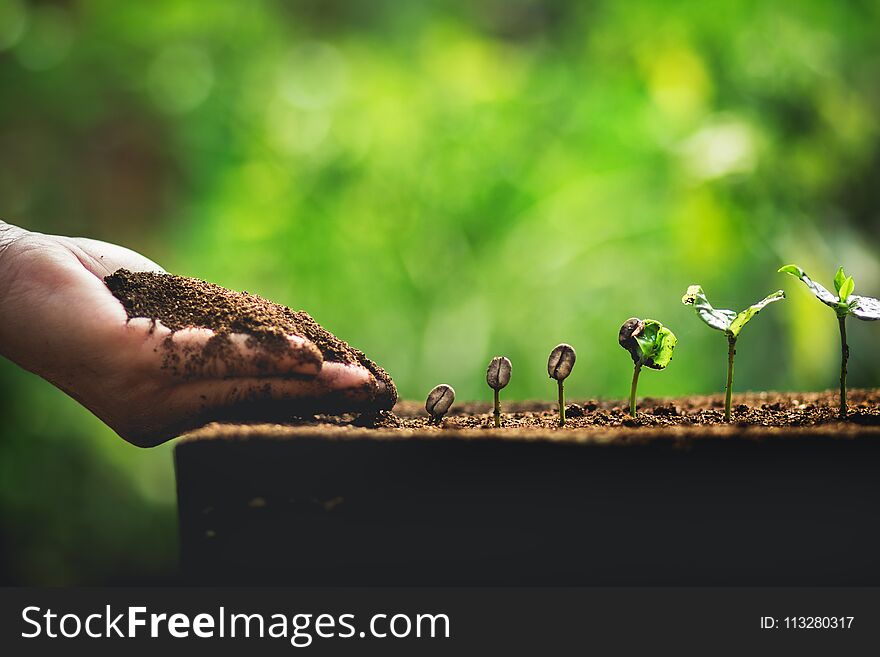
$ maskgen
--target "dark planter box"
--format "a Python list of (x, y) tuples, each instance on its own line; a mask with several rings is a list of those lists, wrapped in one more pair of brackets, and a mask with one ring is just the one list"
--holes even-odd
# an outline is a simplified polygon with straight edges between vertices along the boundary
[(673, 438), (641, 430), (625, 432), (606, 445), (578, 433), (509, 438), (493, 432), (413, 435), (373, 430), (266, 429), (233, 426), (204, 430), (180, 442), (176, 449), (183, 574), (187, 582), (336, 585), (880, 585), (880, 432), (877, 427), (853, 427), (844, 435), (831, 428), (772, 433), (754, 427), (732, 436), (693, 434)]

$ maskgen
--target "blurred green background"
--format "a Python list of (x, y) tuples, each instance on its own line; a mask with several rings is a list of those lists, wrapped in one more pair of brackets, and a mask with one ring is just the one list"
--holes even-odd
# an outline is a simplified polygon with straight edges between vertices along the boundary
[[(631, 315), (661, 319), (680, 337), (676, 357), (667, 372), (643, 375), (640, 393), (649, 396), (718, 391), (723, 387), (727, 343), (678, 301), (688, 284), (701, 283), (717, 306), (741, 309), (777, 288), (786, 288), (790, 299), (765, 311), (739, 341), (738, 389), (823, 389), (835, 386), (839, 347), (835, 318), (795, 280), (775, 273), (780, 264), (796, 262), (828, 286), (839, 263), (855, 276), (857, 294), (880, 294), (880, 183), (880, 2), (588, 1), (481, 0), (468, 2), (365, 0), (154, 2), (0, 0), (0, 216), (30, 229), (95, 237), (132, 247), (177, 273), (197, 276), (306, 310), (388, 368), (405, 397), (420, 399), (439, 381), (454, 385), (460, 399), (488, 398), (484, 366), (495, 353), (509, 355), (515, 368), (506, 398), (553, 398), (555, 390), (545, 371), (547, 353), (561, 340), (575, 345), (579, 362), (567, 385), (570, 399), (627, 395), (632, 363), (615, 342), (620, 323)], [(5, 361), (0, 362), (0, 576), (6, 584), (161, 582), (175, 577), (176, 519), (171, 444), (145, 451), (129, 446), (61, 392)], [(851, 320), (851, 385), (874, 386), (880, 378), (876, 326)]]

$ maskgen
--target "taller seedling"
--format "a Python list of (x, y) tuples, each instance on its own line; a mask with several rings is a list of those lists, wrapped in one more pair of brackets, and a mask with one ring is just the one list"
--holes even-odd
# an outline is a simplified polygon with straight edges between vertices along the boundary
[(834, 278), (835, 295), (818, 283), (812, 281), (801, 268), (795, 265), (786, 265), (779, 269), (779, 273), (787, 273), (801, 280), (820, 301), (835, 310), (838, 320), (841, 339), (840, 400), (839, 417), (844, 420), (847, 415), (846, 386), (847, 366), (849, 354), (845, 321), (848, 315), (852, 315), (861, 320), (870, 321), (880, 320), (880, 300), (853, 294), (855, 282), (851, 276), (847, 277), (841, 266)]
[(743, 327), (766, 306), (786, 298), (784, 293), (781, 289), (741, 312), (737, 313), (731, 310), (712, 308), (700, 285), (690, 285), (682, 299), (682, 303), (694, 306), (697, 314), (709, 327), (724, 332), (728, 339), (729, 347), (724, 421), (730, 422), (734, 363), (736, 351), (736, 342)]

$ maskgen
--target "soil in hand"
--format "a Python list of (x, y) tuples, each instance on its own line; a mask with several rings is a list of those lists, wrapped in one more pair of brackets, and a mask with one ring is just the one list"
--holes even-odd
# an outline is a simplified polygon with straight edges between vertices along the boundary
[(248, 336), (247, 345), (265, 355), (256, 362), (259, 368), (261, 362), (267, 366), (272, 356), (291, 350), (287, 335), (301, 336), (312, 342), (320, 352), (313, 355), (316, 361), (329, 361), (347, 364), (359, 364), (369, 370), (382, 385), (376, 387), (373, 408), (391, 409), (397, 399), (396, 388), (390, 376), (362, 352), (353, 348), (322, 327), (306, 312), (296, 311), (247, 292), (237, 292), (197, 279), (153, 272), (133, 272), (121, 269), (104, 279), (105, 284), (124, 307), (129, 318), (145, 318), (161, 323), (173, 332), (186, 328), (210, 328), (215, 334), (200, 353), (181, 359), (180, 354), (170, 348), (171, 342), (167, 340), (168, 352), (164, 366), (177, 370), (184, 377), (188, 376), (208, 358), (231, 359), (239, 357), (230, 340), (230, 335), (237, 333)]

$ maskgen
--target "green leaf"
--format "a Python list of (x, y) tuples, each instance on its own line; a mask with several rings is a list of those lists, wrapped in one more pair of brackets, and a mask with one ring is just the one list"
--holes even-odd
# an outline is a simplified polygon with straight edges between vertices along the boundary
[[(785, 298), (784, 292), (780, 290), (768, 296), (764, 299), (738, 314), (733, 311), (715, 309), (711, 306), (699, 285), (691, 285), (681, 300), (685, 305), (693, 305), (699, 317), (710, 327), (724, 332), (731, 337), (736, 338), (744, 326), (765, 307), (770, 304)], [(800, 269), (791, 265), (783, 268), (788, 273), (803, 273)]]
[(700, 319), (710, 327), (723, 332), (727, 332), (731, 323), (738, 316), (734, 311), (725, 309), (716, 309), (712, 307), (704, 293), (701, 286), (697, 285), (690, 285), (682, 299), (682, 303), (686, 305), (693, 305)]
[(837, 297), (821, 285), (811, 280), (803, 270), (793, 264), (782, 267), (779, 271), (793, 275), (801, 280), (819, 300), (836, 311), (839, 318), (852, 314), (858, 318), (869, 321), (880, 319), (880, 301), (869, 297), (863, 297), (853, 294), (854, 286), (854, 281), (852, 277), (846, 277), (843, 268), (839, 268), (834, 281), (837, 292)]
[(778, 272), (791, 274), (803, 282), (814, 295), (818, 299), (828, 306), (834, 308), (839, 314), (841, 311), (839, 301), (837, 296), (833, 294), (820, 284), (814, 281), (799, 267), (795, 265), (786, 265), (778, 270)]
[(799, 267), (795, 265), (785, 265), (778, 270), (778, 273), (787, 273), (799, 278), (805, 275), (803, 270)]
[(652, 369), (661, 370), (666, 368), (672, 359), (677, 340), (676, 336), (671, 331), (656, 320), (646, 319), (644, 329), (640, 335), (636, 337), (643, 355), (642, 360), (643, 364)]
[(850, 276), (845, 279), (838, 290), (839, 299), (841, 303), (846, 303), (848, 299), (854, 290), (854, 279)]
[(785, 292), (779, 289), (778, 291), (766, 297), (762, 300), (739, 313), (731, 323), (727, 332), (736, 339), (744, 326), (764, 308), (770, 304), (785, 299)]
[(839, 294), (842, 286), (846, 279), (843, 267), (841, 266), (838, 270), (834, 278), (834, 284), (836, 292)]

